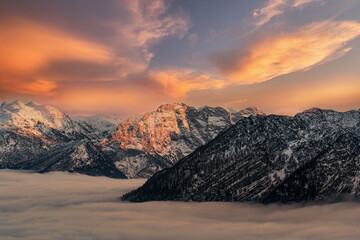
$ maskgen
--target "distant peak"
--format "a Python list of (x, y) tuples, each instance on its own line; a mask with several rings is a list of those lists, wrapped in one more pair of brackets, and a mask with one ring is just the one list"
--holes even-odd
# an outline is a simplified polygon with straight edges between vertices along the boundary
[(18, 111), (20, 109), (24, 109), (26, 107), (24, 103), (18, 100), (15, 100), (15, 101), (8, 103), (5, 101), (1, 104), (1, 108), (4, 109), (6, 109), (10, 111), (16, 111), (14, 110)]
[(189, 107), (189, 106), (183, 103), (180, 103), (177, 102), (173, 103), (160, 105), (157, 109), (157, 112), (167, 111), (171, 110), (175, 110), (180, 108), (184, 108), (185, 106), (185, 108)]
[(208, 110), (212, 111), (222, 109), (220, 110), (225, 110), (229, 112), (231, 112), (229, 109), (219, 106), (214, 107), (206, 105), (203, 106), (198, 108), (198, 111)]
[(12, 102), (11, 101), (10, 105), (20, 105), (18, 106), (23, 105), (24, 105), (24, 103), (18, 100), (16, 100)]
[(319, 108), (313, 107), (315, 108), (311, 108), (304, 111), (301, 113), (312, 113), (323, 112), (324, 110)]
[(248, 107), (245, 109), (240, 111), (240, 113), (241, 113), (245, 115), (267, 115), (264, 112), (256, 107)]
[(24, 105), (31, 107), (42, 105), (40, 103), (33, 101), (31, 101), (27, 103)]

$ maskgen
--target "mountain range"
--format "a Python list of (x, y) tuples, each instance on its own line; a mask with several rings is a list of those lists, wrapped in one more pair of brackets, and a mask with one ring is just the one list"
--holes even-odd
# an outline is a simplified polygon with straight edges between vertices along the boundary
[(156, 200), (197, 201), (233, 201), (270, 203), (271, 202), (295, 202), (352, 199), (360, 199), (360, 111), (339, 112), (314, 108), (298, 114), (293, 117), (273, 115), (258, 115), (242, 118), (234, 125), (222, 132), (215, 138), (179, 161), (172, 167), (158, 172), (152, 177), (140, 188), (124, 195), (121, 199), (138, 202)]
[(42, 173), (53, 171), (65, 171), (97, 176), (106, 176), (116, 178), (150, 178), (143, 186), (123, 196), (122, 200), (137, 201), (166, 200), (191, 201), (246, 201), (266, 203), (277, 202), (360, 199), (360, 111), (339, 112), (315, 108), (307, 110), (294, 116), (266, 115), (258, 108), (250, 108), (240, 111), (232, 111), (226, 108), (205, 106), (197, 108), (181, 103), (165, 104), (160, 106), (154, 111), (137, 118), (125, 118), (114, 116), (71, 117), (56, 108), (33, 102), (25, 104), (19, 101), (8, 103), (4, 102), (0, 106), (0, 168), (26, 169)]
[(168, 104), (160, 106), (156, 111), (145, 114), (139, 118), (132, 118), (126, 119), (115, 116), (108, 116), (72, 117), (53, 107), (33, 102), (25, 104), (19, 101), (9, 103), (3, 102), (0, 106), (0, 168), (23, 169), (30, 169), (38, 172), (59, 171), (77, 172), (92, 175), (102, 175), (110, 177), (125, 178), (151, 177), (157, 171), (173, 166), (180, 158), (188, 155), (198, 147), (210, 141), (218, 134), (232, 125), (241, 118), (263, 113), (255, 108), (250, 108), (237, 112), (232, 112), (224, 108), (206, 106), (198, 109), (181, 103)]

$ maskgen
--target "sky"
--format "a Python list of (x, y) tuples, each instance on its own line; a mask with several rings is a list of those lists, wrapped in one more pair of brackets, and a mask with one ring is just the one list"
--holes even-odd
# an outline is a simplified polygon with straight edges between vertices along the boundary
[(358, 240), (360, 233), (360, 204), (348, 202), (319, 205), (301, 205), (295, 204), (279, 205), (275, 204), (267, 205), (227, 202), (154, 202), (136, 203), (120, 202), (117, 197), (143, 184), (146, 179), (114, 179), (103, 177), (93, 177), (84, 175), (55, 172), (46, 174), (28, 173), (22, 171), (0, 170), (0, 192), (5, 194), (0, 194), (0, 239), (5, 240), (21, 239), (26, 240), (61, 240), (65, 239), (82, 240), (126, 240), (147, 239), (151, 240), (184, 239), (213, 240), (222, 239), (226, 240), (235, 239), (260, 240), (274, 239), (283, 240), (336, 240), (340, 239), (349, 240)]
[(329, 108), (341, 111), (360, 108), (360, 1), (356, 0), (199, 0), (109, 0), (105, 1), (89, 0), (39, 0), (35, 1), (21, 0), (0, 0), (0, 100), (9, 101), (17, 99), (24, 101), (36, 101), (55, 106), (71, 114), (114, 113), (122, 115), (137, 115), (154, 110), (161, 103), (183, 102), (196, 107), (205, 105), (241, 109), (254, 105), (267, 113), (291, 115), (312, 107)]

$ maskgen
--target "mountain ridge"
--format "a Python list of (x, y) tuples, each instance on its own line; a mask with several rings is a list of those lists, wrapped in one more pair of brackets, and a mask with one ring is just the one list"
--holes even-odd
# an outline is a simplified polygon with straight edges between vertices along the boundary
[[(338, 197), (348, 193), (355, 198), (359, 198), (360, 190), (357, 186), (360, 172), (359, 146), (360, 124), (360, 112), (355, 110), (342, 113), (330, 110), (322, 110), (320, 111), (300, 113), (293, 117), (273, 115), (263, 116), (259, 115), (241, 119), (238, 123), (220, 134), (214, 139), (179, 161), (173, 167), (157, 173), (138, 189), (124, 195), (121, 199), (132, 201), (168, 200), (187, 201), (251, 201), (260, 202), (319, 201), (331, 197)], [(289, 177), (295, 175), (307, 179), (313, 178), (317, 192), (313, 195), (308, 195), (307, 190), (310, 182), (300, 181), (295, 176), (293, 181), (288, 181)], [(308, 172), (301, 171), (302, 167), (309, 164), (319, 158), (319, 167), (314, 167)], [(344, 176), (341, 172), (357, 171), (355, 175)], [(321, 170), (328, 166), (332, 166), (326, 173), (321, 175)], [(349, 188), (356, 189), (349, 193)], [(346, 163), (342, 165), (337, 162), (340, 161)], [(348, 146), (355, 146), (349, 150)], [(317, 176), (324, 176), (319, 180)], [(299, 171), (300, 175), (294, 172)], [(334, 146), (329, 150), (329, 146)]]
[[(254, 114), (263, 114), (260, 110), (253, 108), (246, 109), (241, 112), (231, 112), (227, 109), (220, 107), (213, 107), (205, 106), (198, 109), (183, 103), (162, 104), (155, 111), (147, 113), (141, 117), (124, 119), (115, 117), (97, 116), (86, 118), (73, 118), (53, 107), (34, 102), (30, 102), (25, 104), (20, 101), (14, 101), (9, 103), (3, 102), (0, 106), (0, 129), (2, 136), (0, 143), (3, 149), (0, 153), (1, 167), (34, 169), (41, 165), (46, 166), (42, 162), (47, 155), (50, 161), (52, 155), (61, 155), (63, 159), (69, 159), (69, 155), (72, 150), (68, 144), (76, 145), (84, 141), (88, 144), (96, 145), (99, 153), (94, 155), (104, 160), (109, 158), (114, 164), (103, 163), (113, 170), (113, 165), (121, 172), (125, 173), (129, 177), (149, 177), (159, 170), (172, 166), (176, 161), (212, 139), (219, 133), (233, 124), (240, 118)], [(71, 161), (64, 162), (57, 156), (57, 161), (53, 161), (54, 167), (50, 166), (46, 169), (72, 171)], [(117, 135), (123, 137), (118, 130), (131, 138), (110, 139)], [(97, 158), (92, 158), (93, 164), (97, 169), (101, 168), (99, 164), (95, 164)], [(78, 169), (77, 171), (92, 174), (92, 170), (85, 170)], [(105, 170), (100, 174), (108, 175), (112, 171)], [(122, 174), (115, 173), (109, 175), (118, 176)]]

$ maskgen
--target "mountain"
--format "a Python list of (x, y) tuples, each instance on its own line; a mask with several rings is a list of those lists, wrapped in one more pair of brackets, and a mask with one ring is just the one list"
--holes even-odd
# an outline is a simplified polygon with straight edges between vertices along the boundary
[(101, 141), (111, 132), (115, 131), (119, 124), (125, 120), (121, 117), (116, 115), (111, 115), (95, 114), (97, 115), (85, 116), (72, 116), (71, 119), (75, 121), (80, 126), (88, 131), (93, 133), (99, 141)]
[(129, 177), (149, 177), (158, 171), (173, 165), (180, 159), (190, 154), (197, 148), (209, 142), (221, 132), (231, 126), (239, 120), (245, 117), (265, 114), (256, 108), (248, 108), (239, 112), (233, 112), (221, 107), (212, 107), (206, 106), (198, 109), (182, 103), (160, 105), (157, 110), (146, 114), (139, 119), (130, 118), (122, 122), (115, 131), (110, 133), (108, 137), (101, 143), (102, 148), (113, 160), (119, 169)]
[(84, 138), (89, 132), (79, 126), (70, 119), (69, 116), (53, 107), (32, 102), (25, 104), (19, 101), (15, 101), (11, 103), (3, 102), (0, 106), (0, 129), (12, 131), (20, 135), (28, 137), (32, 139), (36, 138), (44, 142), (58, 142), (59, 138), (63, 140), (77, 139)]
[(70, 117), (53, 107), (32, 102), (25, 104), (19, 101), (15, 101), (11, 103), (4, 102), (0, 106), (0, 168), (23, 169), (30, 169), (38, 172), (57, 171), (63, 171), (76, 172), (91, 175), (101, 175), (118, 178), (126, 178), (124, 174), (118, 170), (114, 164), (102, 150), (93, 141), (98, 136), (90, 130), (83, 127), (76, 122), (72, 121)]
[(123, 196), (122, 200), (137, 201), (164, 200), (195, 201), (251, 201), (267, 203), (274, 202), (336, 200), (344, 198), (351, 198), (360, 199), (360, 111), (337, 112), (332, 110), (310, 109), (293, 117), (272, 115), (258, 115), (240, 119), (236, 124), (220, 134), (213, 140), (179, 161), (172, 167), (157, 173), (145, 183), (142, 187)]
[[(161, 105), (157, 110), (146, 114), (137, 119), (131, 118), (124, 120), (116, 116), (95, 115), (88, 117), (70, 117), (66, 114), (53, 107), (32, 102), (25, 104), (19, 101), (9, 103), (3, 102), (0, 107), (0, 131), (2, 135), (0, 139), (0, 168), (32, 169), (40, 172), (45, 171), (74, 171), (91, 175), (96, 174), (114, 177), (121, 176), (123, 172), (129, 177), (150, 177), (156, 172), (172, 166), (180, 159), (188, 155), (197, 148), (209, 142), (221, 132), (234, 124), (243, 117), (265, 114), (256, 108), (248, 108), (238, 112), (230, 111), (224, 108), (206, 106), (198, 109), (182, 103), (178, 103)], [(70, 156), (76, 147), (84, 144), (92, 154), (85, 154), (92, 163), (88, 165), (82, 165), (81, 169), (72, 165), (77, 161), (72, 161)], [(100, 162), (108, 166), (102, 170)], [(114, 172), (114, 165), (118, 170)], [(96, 147), (95, 151), (89, 150)], [(109, 159), (113, 163), (109, 165)]]
[(56, 147), (50, 151), (45, 152), (38, 155), (35, 161), (30, 164), (31, 169), (35, 170), (41, 173), (53, 171), (64, 171), (81, 173), (94, 176), (107, 176), (117, 178), (127, 178), (124, 174), (118, 170), (111, 160), (96, 146), (91, 141), (85, 140), (82, 140), (74, 142), (70, 142)]

